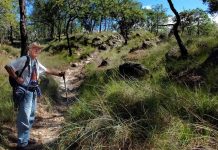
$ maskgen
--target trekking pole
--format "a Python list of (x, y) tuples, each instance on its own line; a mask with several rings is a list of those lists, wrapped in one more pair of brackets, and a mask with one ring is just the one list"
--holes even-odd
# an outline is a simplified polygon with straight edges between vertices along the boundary
[(66, 84), (65, 77), (65, 73), (63, 77), (65, 89), (67, 102), (68, 104), (68, 97)]

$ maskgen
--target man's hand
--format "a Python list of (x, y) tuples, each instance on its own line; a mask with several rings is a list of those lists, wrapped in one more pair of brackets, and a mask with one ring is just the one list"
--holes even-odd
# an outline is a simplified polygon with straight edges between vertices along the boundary
[(60, 77), (64, 77), (65, 76), (65, 72), (59, 72), (58, 75)]
[(65, 75), (65, 71), (61, 71), (61, 72), (55, 70), (47, 69), (46, 72), (47, 74), (52, 75), (59, 76), (60, 77), (64, 77)]
[(17, 77), (16, 80), (17, 83), (22, 85), (24, 83), (24, 79), (21, 77)]

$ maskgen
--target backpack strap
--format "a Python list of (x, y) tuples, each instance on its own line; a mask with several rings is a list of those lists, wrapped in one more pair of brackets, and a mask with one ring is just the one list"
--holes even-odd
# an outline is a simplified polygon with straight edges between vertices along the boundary
[(21, 77), (22, 74), (25, 69), (29, 64), (30, 60), (29, 56), (26, 56), (27, 59), (23, 68), (18, 76), (19, 77)]

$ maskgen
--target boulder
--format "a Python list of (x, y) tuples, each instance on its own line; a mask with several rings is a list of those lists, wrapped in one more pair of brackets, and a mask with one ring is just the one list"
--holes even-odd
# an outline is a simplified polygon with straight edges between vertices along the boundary
[(89, 41), (90, 39), (86, 37), (84, 37), (83, 42), (82, 41), (83, 45), (87, 46), (89, 43), (90, 45)]
[(101, 36), (102, 38), (106, 38), (108, 36), (102, 35)]
[(94, 46), (98, 46), (102, 44), (103, 42), (101, 38), (99, 37), (95, 37), (92, 41), (92, 45)]
[(143, 77), (147, 74), (149, 74), (149, 70), (146, 68), (141, 64), (136, 63), (132, 62), (127, 62), (119, 66), (119, 71), (121, 75), (129, 77), (133, 77), (138, 78)]
[(109, 37), (106, 42), (111, 48), (118, 47), (123, 45), (124, 41), (123, 37), (119, 35), (113, 35), (109, 36)]
[(107, 38), (109, 39), (118, 39), (118, 36), (112, 35)]
[(138, 46), (139, 47), (134, 47), (130, 49), (129, 53), (133, 53), (134, 52), (142, 49), (142, 47)]
[(138, 33), (137, 32), (135, 36), (137, 37), (141, 37), (142, 36)]
[(78, 65), (78, 63), (70, 63), (70, 66), (73, 67), (77, 67)]
[(108, 65), (108, 63), (107, 59), (103, 59), (101, 63), (98, 67), (103, 67)]
[(150, 48), (154, 46), (154, 43), (153, 42), (144, 40), (142, 44), (142, 48), (145, 49), (146, 49)]
[(107, 41), (108, 45), (112, 47), (116, 47), (115, 46), (117, 42), (115, 39), (111, 39)]
[(102, 44), (97, 48), (100, 50), (108, 50), (109, 48), (110, 47), (106, 44)]
[(82, 60), (87, 59), (89, 56), (89, 54), (85, 55), (81, 55), (79, 59)]

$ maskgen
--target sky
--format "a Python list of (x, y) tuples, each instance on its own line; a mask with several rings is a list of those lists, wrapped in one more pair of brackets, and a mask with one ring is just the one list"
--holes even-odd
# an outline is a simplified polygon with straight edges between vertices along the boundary
[[(207, 9), (207, 5), (205, 4), (203, 4), (202, 0), (172, 0), (173, 3), (178, 12), (180, 12), (184, 10), (199, 8), (200, 8), (206, 11)], [(143, 7), (150, 8), (153, 6), (158, 4), (162, 4), (164, 8), (168, 9), (167, 10), (167, 14), (172, 15), (174, 16), (171, 10), (170, 9), (169, 5), (167, 1), (168, 0), (139, 0), (137, 1), (141, 2)], [(217, 15), (213, 17), (211, 15), (211, 17), (214, 21), (218, 23), (218, 15)]]
[[(202, 8), (203, 10), (207, 10), (207, 5), (203, 4), (202, 0), (172, 0), (173, 3), (178, 12), (189, 9)], [(171, 11), (168, 3), (167, 0), (139, 0), (137, 1), (141, 2), (144, 7), (152, 7), (154, 5), (161, 4), (165, 7), (163, 8), (167, 8), (167, 13), (171, 15), (172, 13), (172, 11)]]
[[(205, 4), (203, 4), (202, 0), (172, 0), (173, 3), (178, 12), (180, 12), (184, 10), (199, 8), (200, 8), (206, 11), (207, 9), (207, 5)], [(138, 1), (143, 5), (141, 6), (151, 9), (152, 7), (153, 6), (158, 4), (162, 4), (164, 8), (166, 8), (168, 16), (169, 15), (175, 16), (174, 15), (170, 9), (169, 5), (167, 1), (168, 0), (136, 0)], [(218, 23), (218, 14), (213, 17), (211, 16), (212, 19), (217, 23)], [(32, 9), (31, 5), (29, 5), (27, 9), (27, 13), (30, 14)]]

